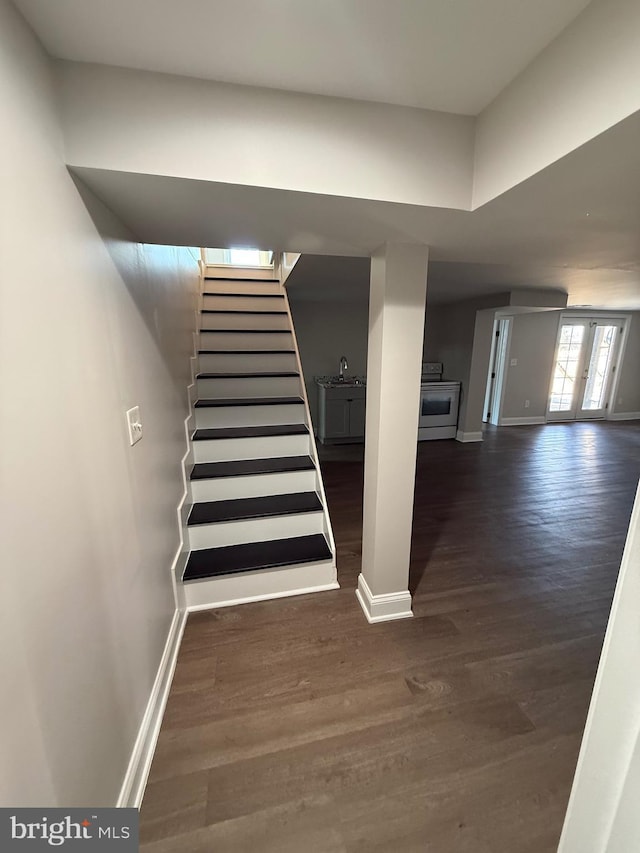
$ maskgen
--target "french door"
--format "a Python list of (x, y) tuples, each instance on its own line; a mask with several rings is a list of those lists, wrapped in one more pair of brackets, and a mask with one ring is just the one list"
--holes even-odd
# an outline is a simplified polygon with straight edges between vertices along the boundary
[(572, 318), (564, 317), (561, 321), (556, 349), (547, 414), (547, 420), (593, 419), (605, 417), (620, 348), (624, 322), (621, 318), (588, 317)]

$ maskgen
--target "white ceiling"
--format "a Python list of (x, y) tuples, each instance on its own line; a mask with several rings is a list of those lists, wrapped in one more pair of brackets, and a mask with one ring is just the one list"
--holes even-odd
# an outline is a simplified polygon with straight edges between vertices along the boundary
[[(331, 257), (308, 259), (308, 281), (322, 282), (346, 299), (366, 288), (367, 262), (360, 260), (386, 241), (426, 242), (431, 248), (429, 287), (432, 300), (445, 301), (518, 288), (544, 287), (569, 292), (569, 303), (640, 310), (640, 113), (623, 122), (483, 207), (467, 212), (155, 176), (82, 169), (77, 172), (144, 242), (212, 246), (249, 245), (298, 251), (311, 255), (360, 256), (338, 267)], [(471, 114), (480, 112), (545, 46), (589, 4), (583, 0), (215, 0), (15, 0), (53, 56), (313, 93), (345, 96)]]
[(588, 5), (589, 0), (215, 0), (13, 0), (54, 57), (170, 73), (243, 84), (391, 103), (472, 115), (476, 115)]

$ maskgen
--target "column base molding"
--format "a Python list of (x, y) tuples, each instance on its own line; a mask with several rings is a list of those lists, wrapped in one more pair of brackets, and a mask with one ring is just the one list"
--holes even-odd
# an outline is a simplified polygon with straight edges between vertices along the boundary
[(361, 573), (358, 578), (358, 587), (355, 594), (369, 624), (413, 617), (411, 608), (412, 600), (409, 590), (378, 595), (372, 593), (363, 575)]
[(483, 436), (482, 431), (470, 432), (465, 432), (459, 429), (456, 434), (456, 440), (463, 443), (474, 442), (479, 442), (483, 440)]

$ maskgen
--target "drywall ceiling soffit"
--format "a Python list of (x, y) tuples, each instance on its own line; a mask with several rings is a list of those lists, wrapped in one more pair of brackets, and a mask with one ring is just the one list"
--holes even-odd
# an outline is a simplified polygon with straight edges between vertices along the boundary
[(71, 0), (13, 0), (54, 57), (273, 88), (391, 103), (477, 116), (588, 4), (589, 0), (433, 0), (321, 0), (216, 0)]
[(630, 236), (615, 234), (591, 246), (589, 233), (576, 235), (569, 228), (573, 255), (580, 258), (579, 248), (584, 249), (585, 267), (566, 263), (565, 249), (552, 232), (545, 240), (540, 233), (532, 245), (526, 242), (531, 225), (526, 218), (511, 217), (505, 212), (491, 222), (471, 223), (476, 214), (408, 208), (402, 205), (161, 177), (80, 168), (76, 174), (113, 210), (143, 242), (168, 244), (221, 246), (252, 245), (319, 255), (355, 256), (365, 260), (383, 242), (425, 242), (432, 246), (429, 280), (430, 299), (442, 301), (514, 288), (546, 287), (567, 291), (571, 303), (640, 309), (640, 274), (630, 262), (624, 270), (593, 262), (623, 250), (629, 259), (632, 246), (639, 253), (637, 231)]
[(567, 291), (571, 304), (591, 304), (597, 307), (640, 308), (640, 112), (473, 213), (332, 196), (91, 169), (76, 169), (79, 176), (146, 242), (220, 246), (249, 244), (316, 255), (368, 256), (383, 242), (423, 242), (431, 246), (430, 289), (433, 298), (462, 298), (482, 288), (484, 293), (499, 289), (545, 287)]

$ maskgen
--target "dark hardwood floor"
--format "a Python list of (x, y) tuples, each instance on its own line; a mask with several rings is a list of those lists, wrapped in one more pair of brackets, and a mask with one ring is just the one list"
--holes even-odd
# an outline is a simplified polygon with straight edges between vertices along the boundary
[(369, 626), (353, 596), (361, 556), (362, 447), (333, 448), (323, 453), (323, 470), (338, 549), (339, 591), (193, 614), (188, 623), (141, 813), (143, 851), (303, 853), (552, 853), (558, 842), (640, 468), (640, 423), (578, 423), (490, 430), (483, 444), (428, 442), (419, 445), (411, 573), (415, 619)]

